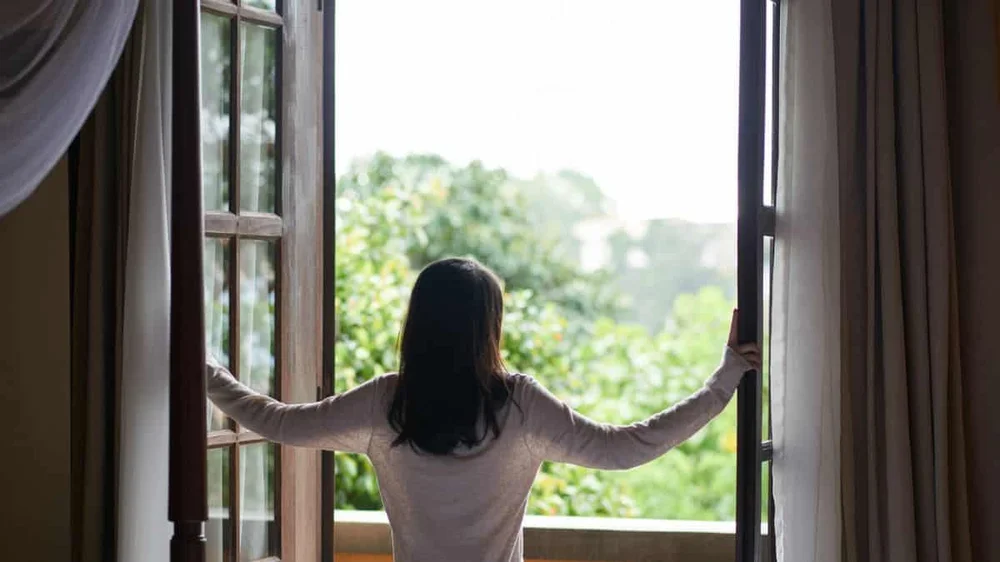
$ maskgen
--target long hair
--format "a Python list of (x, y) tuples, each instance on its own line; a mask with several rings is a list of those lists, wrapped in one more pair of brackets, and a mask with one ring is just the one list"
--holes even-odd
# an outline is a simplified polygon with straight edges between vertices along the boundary
[(497, 413), (512, 396), (506, 382), (506, 370), (500, 351), (503, 310), (503, 292), (499, 278), (489, 269), (472, 259), (450, 258), (433, 262), (420, 272), (412, 291), (400, 341), (400, 361), (397, 384), (388, 414), (389, 424), (398, 434), (392, 445), (408, 444), (415, 450), (436, 455), (448, 455), (460, 445), (472, 447), (484, 441), (490, 432), (496, 439), (502, 433)]

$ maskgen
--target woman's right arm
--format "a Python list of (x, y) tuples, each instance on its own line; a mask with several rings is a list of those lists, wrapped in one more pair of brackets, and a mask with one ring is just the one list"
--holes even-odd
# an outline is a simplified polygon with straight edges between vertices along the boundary
[(641, 422), (625, 426), (598, 423), (578, 413), (531, 378), (522, 396), (522, 407), (526, 413), (528, 449), (542, 460), (564, 462), (591, 468), (617, 470), (633, 468), (654, 460), (690, 437), (721, 412), (730, 400), (745, 372), (756, 367), (732, 347), (727, 347), (721, 364), (701, 389), (674, 406)]
[(379, 376), (349, 391), (313, 403), (285, 404), (273, 398), (255, 392), (238, 381), (218, 362), (209, 356), (206, 366), (207, 390), (208, 396), (217, 407), (244, 427), (271, 441), (289, 445), (357, 453), (367, 453), (372, 431), (373, 408), (379, 391)]

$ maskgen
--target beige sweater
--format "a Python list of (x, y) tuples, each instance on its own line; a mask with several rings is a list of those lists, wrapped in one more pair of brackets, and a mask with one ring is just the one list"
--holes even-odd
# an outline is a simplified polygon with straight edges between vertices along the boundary
[(256, 393), (234, 379), (225, 369), (211, 362), (208, 369), (208, 393), (213, 402), (241, 425), (270, 440), (289, 445), (367, 454), (373, 462), (392, 533), (395, 562), (522, 562), (522, 523), (531, 486), (542, 461), (548, 460), (601, 469), (631, 469), (655, 459), (694, 434), (723, 410), (750, 364), (728, 347), (720, 366), (701, 389), (673, 407), (636, 424), (619, 426), (597, 423), (572, 410), (528, 375), (510, 374), (514, 398), (521, 408), (507, 406), (501, 410), (502, 436), (446, 457), (417, 454), (408, 446), (390, 447), (395, 435), (387, 421), (388, 408), (397, 378), (395, 374), (382, 375), (348, 392), (314, 403), (289, 405)]

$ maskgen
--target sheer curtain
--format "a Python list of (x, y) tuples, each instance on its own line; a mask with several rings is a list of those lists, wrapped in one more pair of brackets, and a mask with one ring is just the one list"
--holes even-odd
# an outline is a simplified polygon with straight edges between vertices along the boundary
[(145, 37), (129, 215), (130, 232), (126, 258), (122, 379), (120, 393), (124, 398), (121, 405), (119, 438), (120, 460), (118, 531), (118, 561), (165, 562), (169, 559), (171, 527), (167, 519), (169, 415), (169, 248), (168, 244), (171, 128), (171, 3), (151, 0), (143, 3), (142, 31)]
[[(240, 35), (241, 62), (240, 167), (240, 211), (275, 212), (276, 174), (274, 144), (276, 132), (274, 89), (276, 55), (268, 49), (273, 47), (274, 32), (260, 26), (246, 25)], [(248, 240), (239, 240), (240, 286), (240, 375), (252, 389), (265, 394), (276, 395), (275, 321), (275, 298), (276, 264), (273, 242)], [(267, 557), (277, 541), (269, 538), (275, 516), (274, 508), (275, 466), (272, 445), (261, 443), (241, 447), (239, 490), (242, 515), (240, 519), (241, 552), (250, 559)]]
[(88, 116), (117, 62), (133, 22), (138, 0), (4, 0), (0, 5), (0, 141), (0, 216), (4, 215), (27, 197), (66, 150)]
[(775, 521), (777, 557), (780, 562), (841, 562), (840, 453), (840, 259), (838, 201), (838, 148), (833, 39), (830, 0), (801, 0), (782, 4), (781, 94), (779, 165), (772, 321), (772, 380), (771, 395), (773, 420)]

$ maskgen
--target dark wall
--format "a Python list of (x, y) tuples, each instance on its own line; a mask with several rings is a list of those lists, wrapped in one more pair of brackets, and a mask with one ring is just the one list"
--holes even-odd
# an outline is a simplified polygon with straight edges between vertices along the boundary
[(0, 508), (0, 560), (64, 561), (70, 559), (70, 364), (68, 201), (67, 166), (64, 158), (35, 192), (15, 210), (0, 219), (0, 429), (0, 481), (2, 488)]

